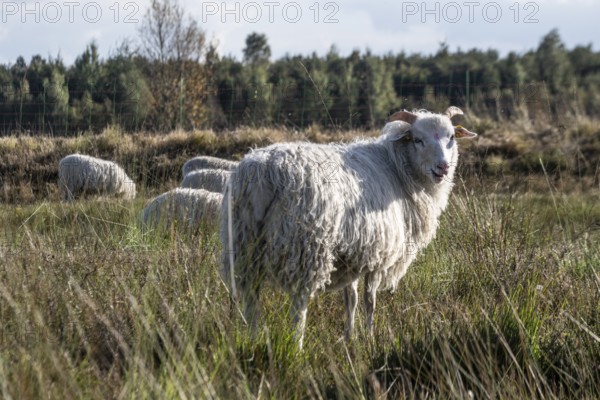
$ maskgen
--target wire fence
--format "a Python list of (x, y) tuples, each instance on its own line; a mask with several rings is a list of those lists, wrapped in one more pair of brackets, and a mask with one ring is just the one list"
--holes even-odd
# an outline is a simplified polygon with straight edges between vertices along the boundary
[[(351, 82), (352, 87), (344, 87), (330, 82), (320, 86), (313, 81), (291, 82), (278, 85), (269, 83), (259, 84), (236, 84), (212, 81), (204, 82), (199, 92), (189, 97), (185, 79), (180, 80), (177, 90), (172, 90), (159, 108), (156, 98), (144, 98), (136, 84), (116, 80), (97, 85), (92, 82), (79, 82), (71, 80), (60, 85), (34, 81), (0, 83), (0, 135), (20, 132), (70, 135), (84, 131), (98, 132), (110, 125), (118, 125), (126, 131), (154, 130), (167, 126), (184, 128), (233, 128), (240, 125), (305, 127), (315, 124), (328, 128), (351, 128), (370, 127), (384, 121), (388, 114), (401, 108), (438, 110), (451, 104), (477, 112), (481, 116), (496, 118), (520, 117), (519, 110), (542, 111), (550, 115), (559, 107), (565, 110), (579, 108), (579, 101), (577, 87), (550, 96), (544, 82), (532, 82), (520, 85), (471, 84), (467, 75), (464, 84), (452, 83), (448, 84), (404, 83), (395, 86), (392, 93), (380, 99), (376, 91), (368, 92), (359, 89), (372, 86), (368, 81)], [(190, 110), (202, 115), (201, 119), (190, 122)]]

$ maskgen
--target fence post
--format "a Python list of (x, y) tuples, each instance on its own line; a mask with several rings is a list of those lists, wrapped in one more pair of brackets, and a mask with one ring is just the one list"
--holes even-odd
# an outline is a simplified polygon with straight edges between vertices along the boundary
[(179, 115), (179, 125), (180, 129), (183, 129), (183, 91), (184, 83), (184, 79), (183, 75), (180, 79), (180, 88)]
[(466, 107), (467, 111), (469, 110), (470, 96), (470, 84), (469, 69), (467, 69), (465, 73), (466, 75), (465, 79), (466, 81)]

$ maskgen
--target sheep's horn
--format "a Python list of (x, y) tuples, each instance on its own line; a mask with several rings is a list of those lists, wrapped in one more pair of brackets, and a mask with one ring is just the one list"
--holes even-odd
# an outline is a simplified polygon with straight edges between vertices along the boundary
[(455, 106), (449, 106), (444, 113), (448, 118), (451, 118), (456, 115), (462, 115), (464, 114), (462, 110)]
[(388, 122), (399, 120), (412, 124), (416, 121), (417, 117), (417, 115), (409, 112), (407, 111), (398, 111), (390, 116), (388, 119)]
[(460, 125), (457, 125), (454, 127), (455, 131), (455, 135), (457, 139), (466, 138), (474, 138), (478, 136), (476, 133), (472, 132), (465, 128)]

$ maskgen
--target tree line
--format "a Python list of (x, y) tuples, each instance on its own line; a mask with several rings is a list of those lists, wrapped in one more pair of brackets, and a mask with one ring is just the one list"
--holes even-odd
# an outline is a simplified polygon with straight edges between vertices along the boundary
[(451, 104), (465, 108), (476, 115), (493, 119), (535, 118), (556, 115), (583, 115), (597, 117), (600, 109), (600, 54), (589, 45), (567, 49), (555, 29), (545, 35), (537, 48), (523, 54), (510, 53), (502, 57), (494, 50), (451, 51), (443, 42), (436, 53), (428, 55), (399, 53), (382, 55), (357, 50), (348, 55), (341, 55), (333, 46), (326, 55), (290, 55), (273, 61), (266, 36), (255, 32), (247, 37), (242, 61), (230, 56), (219, 56), (216, 47), (205, 40), (205, 32), (171, 0), (153, 0), (139, 31), (138, 45), (134, 48), (125, 44), (107, 59), (100, 59), (96, 43), (90, 43), (69, 67), (59, 57), (46, 59), (36, 54), (28, 63), (20, 56), (13, 65), (0, 65), (0, 134), (22, 132), (71, 135), (86, 131), (98, 132), (110, 125), (117, 125), (126, 131), (212, 128), (216, 130), (229, 129), (241, 126), (282, 126), (300, 129), (313, 125), (335, 129), (370, 128), (380, 126), (390, 113), (401, 108), (441, 110)]

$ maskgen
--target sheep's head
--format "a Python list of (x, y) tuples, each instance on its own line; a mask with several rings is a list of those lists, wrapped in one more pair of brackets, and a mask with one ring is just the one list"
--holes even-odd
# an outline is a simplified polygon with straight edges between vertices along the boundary
[(390, 141), (394, 142), (395, 146), (399, 146), (405, 155), (405, 161), (411, 166), (414, 173), (419, 174), (421, 178), (428, 178), (435, 184), (452, 180), (458, 157), (456, 139), (473, 138), (478, 135), (459, 125), (454, 126), (451, 121), (452, 116), (464, 114), (459, 108), (451, 106), (442, 114), (436, 114), (423, 111), (412, 112), (400, 111), (392, 115), (382, 131)]

